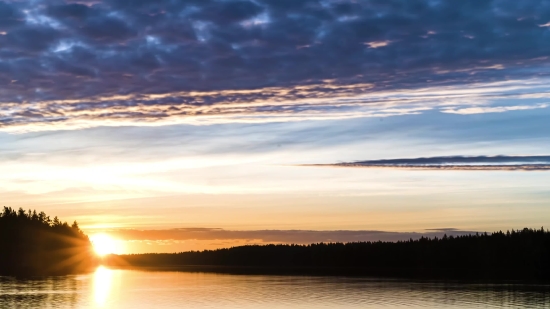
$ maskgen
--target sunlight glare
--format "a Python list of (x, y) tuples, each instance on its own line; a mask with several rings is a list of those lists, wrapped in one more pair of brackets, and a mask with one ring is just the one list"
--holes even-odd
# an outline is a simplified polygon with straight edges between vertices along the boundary
[(105, 305), (108, 298), (111, 290), (113, 271), (102, 266), (97, 268), (94, 274), (93, 281), (94, 279), (94, 299), (96, 303), (99, 307), (103, 307)]
[(117, 250), (117, 245), (115, 240), (109, 236), (105, 234), (97, 234), (90, 237), (92, 244), (97, 255), (102, 256), (109, 254), (115, 253)]

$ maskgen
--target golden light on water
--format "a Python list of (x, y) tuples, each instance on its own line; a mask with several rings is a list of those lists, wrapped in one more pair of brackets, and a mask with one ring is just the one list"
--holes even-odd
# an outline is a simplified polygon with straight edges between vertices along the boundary
[(113, 270), (108, 269), (102, 266), (97, 268), (94, 274), (93, 280), (94, 284), (94, 300), (96, 304), (99, 308), (103, 307), (107, 302), (109, 295), (111, 291), (113, 278)]
[(117, 243), (113, 238), (106, 234), (96, 234), (92, 236), (91, 235), (90, 239), (97, 255), (102, 256), (109, 254), (116, 253), (121, 251)]

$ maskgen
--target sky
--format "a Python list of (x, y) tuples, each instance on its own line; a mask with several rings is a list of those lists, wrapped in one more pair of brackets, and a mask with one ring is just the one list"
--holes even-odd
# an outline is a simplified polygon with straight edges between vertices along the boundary
[(209, 249), (246, 244), (378, 240), (392, 241), (420, 237), (545, 226), (550, 216), (550, 33), (550, 2), (530, 0), (363, 0), (132, 0), (12, 0), (0, 1), (0, 190), (2, 205), (39, 210), (67, 221), (77, 220), (87, 234), (106, 233), (119, 241), (118, 253), (163, 252)]

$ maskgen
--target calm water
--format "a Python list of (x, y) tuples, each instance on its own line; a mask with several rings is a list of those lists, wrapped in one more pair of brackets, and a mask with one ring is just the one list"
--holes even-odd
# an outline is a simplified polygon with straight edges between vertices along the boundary
[(536, 285), (499, 285), (414, 282), (357, 278), (320, 277), (259, 276), (171, 272), (151, 272), (128, 270), (111, 270), (100, 267), (94, 274), (86, 275), (55, 277), (39, 280), (18, 280), (0, 277), (0, 308), (220, 308), (401, 308), (550, 308), (550, 286)]

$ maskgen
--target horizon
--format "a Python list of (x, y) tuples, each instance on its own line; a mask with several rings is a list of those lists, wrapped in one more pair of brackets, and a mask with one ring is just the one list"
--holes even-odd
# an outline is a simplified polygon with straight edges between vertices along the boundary
[(550, 217), (550, 85), (550, 7), (541, 2), (494, 1), (424, 2), (334, 1), (141, 1), (132, 5), (116, 0), (51, 1), (0, 1), (0, 191), (3, 206), (44, 211), (71, 223), (76, 220), (89, 237), (108, 237), (110, 242), (102, 250), (117, 253), (172, 252), (220, 248), (243, 244), (302, 243), (336, 239), (346, 241), (407, 239), (412, 235), (439, 235), (542, 227)]

